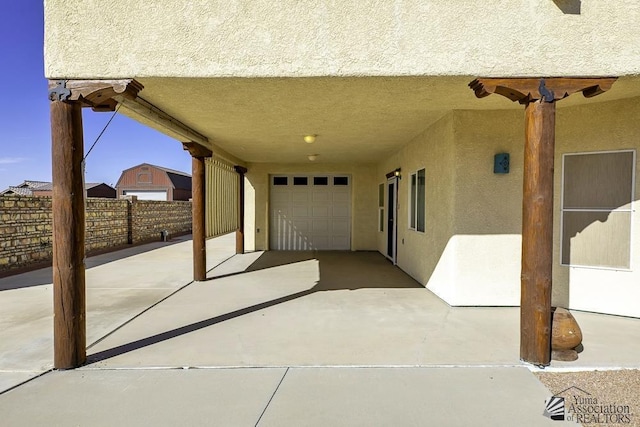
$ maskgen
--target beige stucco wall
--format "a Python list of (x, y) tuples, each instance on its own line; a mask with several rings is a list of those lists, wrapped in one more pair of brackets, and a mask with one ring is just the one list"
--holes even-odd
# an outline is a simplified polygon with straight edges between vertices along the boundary
[[(455, 259), (454, 283), (455, 287), (448, 302), (453, 305), (520, 305), (519, 281), (520, 273), (521, 229), (524, 123), (524, 111), (501, 111), (455, 111), (454, 132), (456, 181), (455, 186), (455, 219), (452, 255)], [(506, 174), (493, 174), (494, 155), (505, 152), (510, 154), (510, 172)]]
[[(309, 162), (304, 164), (280, 164), (258, 163), (249, 164), (246, 177), (251, 189), (247, 196), (246, 207), (249, 212), (245, 217), (248, 236), (253, 228), (253, 245), (255, 250), (269, 250), (269, 176), (275, 174), (312, 174), (316, 173), (339, 174), (344, 174), (352, 176), (351, 197), (352, 201), (351, 210), (351, 250), (376, 250), (377, 192), (375, 166), (364, 164), (351, 164), (313, 163)], [(250, 193), (254, 196), (251, 201)], [(252, 237), (249, 238), (250, 245)]]
[(555, 213), (554, 217), (555, 225), (554, 281), (553, 298), (555, 303), (576, 309), (622, 315), (640, 317), (640, 232), (640, 216), (637, 211), (637, 207), (640, 202), (640, 180), (638, 155), (636, 151), (635, 190), (635, 211), (632, 216), (631, 257), (631, 271), (560, 266), (560, 257), (559, 238), (562, 154), (569, 153), (629, 149), (640, 150), (640, 97), (625, 100), (603, 103), (596, 103), (559, 110), (557, 118), (556, 145)]
[[(369, 75), (483, 75), (488, 76), (543, 75), (630, 75), (640, 73), (640, 32), (636, 29), (640, 18), (640, 6), (636, 0), (562, 2), (550, 0), (471, 0), (465, 1), (435, 0), (411, 0), (339, 2), (327, 0), (314, 1), (228, 0), (222, 1), (122, 0), (81, 1), (73, 0), (45, 0), (45, 75), (49, 78), (98, 78), (168, 76), (175, 77)], [(574, 13), (559, 6), (566, 3), (578, 4), (579, 14)]]
[[(450, 260), (451, 254), (445, 249), (452, 235), (453, 227), (454, 186), (456, 171), (452, 168), (454, 157), (453, 130), (453, 116), (451, 112), (418, 135), (401, 150), (378, 165), (376, 184), (386, 182), (386, 173), (401, 167), (403, 176), (398, 185), (397, 243), (397, 264), (402, 269), (446, 300), (450, 295), (453, 270)], [(425, 168), (426, 214), (425, 233), (409, 229), (408, 203), (411, 179), (410, 174)], [(377, 233), (378, 251), (386, 253), (387, 226), (385, 222), (385, 231)], [(385, 201), (388, 195), (385, 185)]]
[[(378, 182), (390, 170), (401, 167), (403, 172), (399, 193), (398, 265), (417, 280), (452, 305), (520, 305), (520, 282), (524, 111), (454, 111), (426, 130), (378, 167)], [(557, 109), (554, 224), (553, 304), (576, 309), (639, 317), (640, 284), (640, 217), (634, 213), (632, 228), (632, 271), (560, 266), (560, 203), (563, 154), (568, 153), (640, 148), (640, 126), (634, 118), (640, 117), (640, 98)], [(409, 173), (420, 167), (426, 167), (427, 189), (427, 233), (418, 233), (407, 229), (407, 209)], [(511, 168), (509, 174), (493, 174), (493, 155), (501, 152), (510, 152)], [(386, 248), (386, 233), (378, 233), (378, 250), (384, 253)], [(640, 179), (636, 170), (636, 204), (639, 198)]]

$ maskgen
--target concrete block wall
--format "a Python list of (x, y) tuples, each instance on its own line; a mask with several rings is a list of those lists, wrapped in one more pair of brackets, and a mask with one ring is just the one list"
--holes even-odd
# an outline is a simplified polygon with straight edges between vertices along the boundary
[(14, 268), (50, 260), (52, 256), (51, 231), (52, 229), (51, 198), (38, 197), (2, 196), (0, 200), (0, 271), (8, 270)]
[[(85, 246), (87, 253), (118, 248), (126, 245), (160, 240), (160, 232), (166, 230), (170, 237), (191, 232), (191, 222), (192, 218), (190, 202), (174, 202), (127, 200), (88, 198), (86, 204), (86, 227)], [(52, 262), (52, 211), (51, 198), (46, 197), (1, 196), (0, 201), (0, 274), (19, 269)]]
[(137, 200), (131, 203), (131, 243), (135, 244), (147, 241), (156, 241), (160, 239), (160, 232), (167, 231), (170, 236), (187, 233), (191, 231), (192, 219), (192, 207), (191, 202), (181, 201), (166, 202)]
[(85, 222), (86, 226), (85, 233), (85, 247), (87, 252), (102, 250), (106, 248), (123, 246), (129, 243), (129, 206), (131, 202), (124, 200), (120, 200), (96, 198), (88, 198), (86, 203)]

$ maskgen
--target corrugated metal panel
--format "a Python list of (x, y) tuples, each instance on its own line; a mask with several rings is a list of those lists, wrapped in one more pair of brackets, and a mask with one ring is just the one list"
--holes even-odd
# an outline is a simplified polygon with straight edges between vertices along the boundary
[(239, 228), (239, 176), (235, 171), (233, 167), (217, 159), (206, 159), (205, 165), (206, 181), (206, 233), (207, 237), (214, 237), (234, 231)]

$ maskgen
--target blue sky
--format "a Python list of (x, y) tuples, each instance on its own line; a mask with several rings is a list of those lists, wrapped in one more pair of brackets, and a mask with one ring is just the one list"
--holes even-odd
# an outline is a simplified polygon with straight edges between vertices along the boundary
[[(49, 108), (47, 93), (47, 81), (44, 76), (43, 53), (43, 0), (14, 0), (3, 2), (3, 22), (0, 26), (0, 80), (2, 84), (0, 110), (0, 191), (27, 180), (51, 181), (51, 150)], [(123, 169), (146, 162), (190, 173), (191, 159), (188, 153), (182, 149), (181, 143), (142, 125), (118, 113), (86, 160), (86, 182), (102, 182), (115, 185)], [(112, 113), (97, 113), (85, 108), (83, 112), (85, 154), (110, 117)]]

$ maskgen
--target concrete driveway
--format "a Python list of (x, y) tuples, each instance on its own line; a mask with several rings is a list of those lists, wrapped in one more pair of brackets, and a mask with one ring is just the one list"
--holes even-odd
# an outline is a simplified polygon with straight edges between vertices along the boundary
[[(519, 308), (451, 308), (375, 252), (259, 252), (233, 257), (234, 237), (230, 235), (208, 241), (209, 281), (191, 283), (191, 242), (185, 238), (168, 245), (160, 243), (88, 259), (87, 294), (88, 365), (73, 371), (50, 372), (52, 356), (52, 331), (50, 271), (38, 271), (0, 280), (0, 391), (0, 411), (5, 425), (350, 425), (560, 425), (542, 416), (545, 401), (551, 394), (518, 359)], [(585, 349), (577, 363), (553, 363), (553, 369), (640, 367), (640, 320), (574, 312), (583, 329)]]

